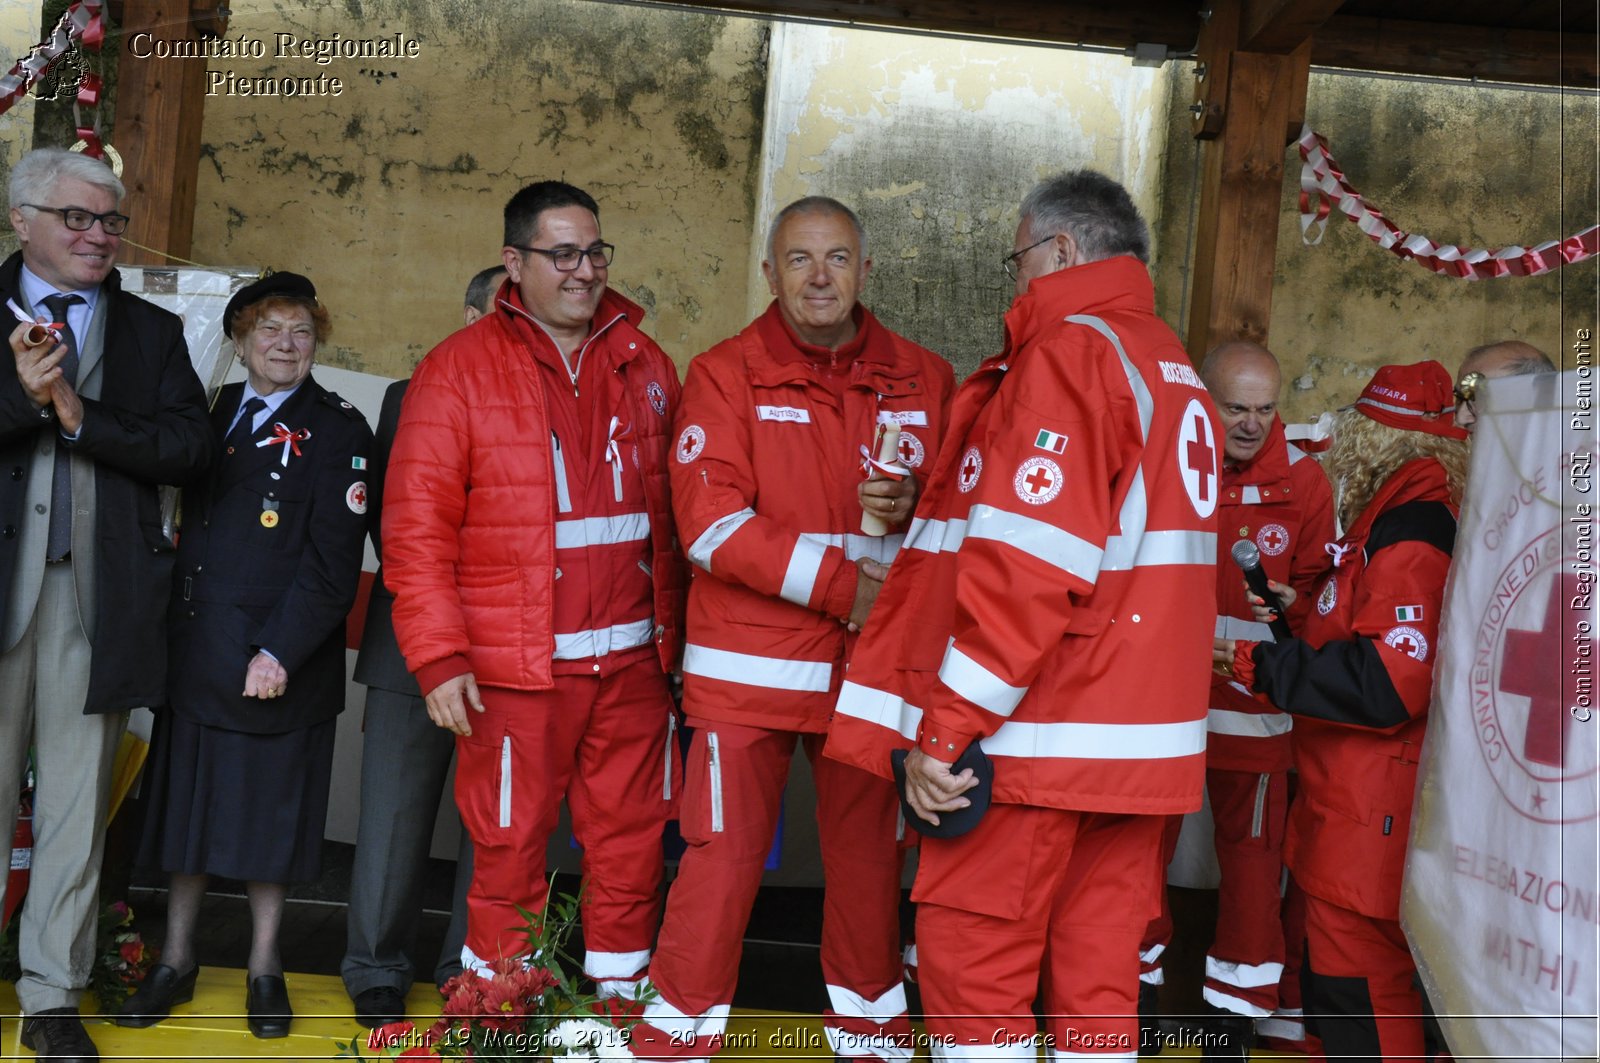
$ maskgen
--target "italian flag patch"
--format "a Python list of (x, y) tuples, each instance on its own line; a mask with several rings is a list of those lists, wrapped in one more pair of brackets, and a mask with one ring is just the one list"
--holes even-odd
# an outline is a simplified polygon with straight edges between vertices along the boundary
[(1059, 455), (1063, 453), (1067, 442), (1067, 436), (1049, 431), (1044, 429), (1040, 429), (1035, 441), (1035, 448)]
[(1414, 622), (1423, 620), (1423, 611), (1421, 606), (1411, 606), (1395, 607), (1395, 616), (1396, 622)]

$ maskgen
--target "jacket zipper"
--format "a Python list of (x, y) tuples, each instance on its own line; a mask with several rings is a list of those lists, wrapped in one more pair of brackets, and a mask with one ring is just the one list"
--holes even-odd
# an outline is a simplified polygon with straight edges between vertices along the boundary
[(663, 800), (670, 800), (672, 795), (673, 752), (676, 741), (676, 723), (675, 710), (668, 708), (668, 727), (665, 750)]
[(558, 512), (567, 513), (573, 511), (569, 490), (564, 458), (558, 435), (553, 430), (551, 434), (553, 451), (553, 469)]
[(499, 823), (500, 828), (509, 828), (511, 824), (511, 807), (512, 793), (511, 772), (512, 768), (511, 755), (511, 739), (508, 735), (503, 737), (500, 758)]
[(709, 773), (710, 777), (711, 829), (713, 833), (722, 833), (724, 828), (722, 782), (718, 736), (714, 731), (708, 731), (707, 736)]
[(1251, 824), (1251, 838), (1258, 838), (1262, 836), (1265, 806), (1270, 779), (1269, 774), (1263, 773), (1259, 775)]

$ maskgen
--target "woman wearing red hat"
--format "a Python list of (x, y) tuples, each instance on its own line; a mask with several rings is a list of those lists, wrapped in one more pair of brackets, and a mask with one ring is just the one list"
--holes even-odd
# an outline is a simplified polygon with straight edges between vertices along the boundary
[(1341, 413), (1325, 466), (1340, 489), (1339, 517), (1345, 536), (1327, 547), (1334, 561), (1300, 637), (1277, 643), (1217, 642), (1219, 669), (1295, 717), (1294, 746), (1300, 785), (1291, 813), (1284, 859), (1308, 897), (1307, 1016), (1315, 1015), (1327, 1060), (1426, 1058), (1416, 971), (1397, 917), (1413, 795), (1437, 649), (1439, 618), (1467, 465), (1466, 433), (1454, 424), (1451, 376), (1437, 361), (1380, 368), (1354, 405)]

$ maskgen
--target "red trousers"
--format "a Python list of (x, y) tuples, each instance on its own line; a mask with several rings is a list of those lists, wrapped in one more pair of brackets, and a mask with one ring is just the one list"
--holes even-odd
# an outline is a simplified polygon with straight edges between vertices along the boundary
[[(1207, 955), (1203, 997), (1210, 1005), (1256, 1019), (1268, 1016), (1276, 1009), (1285, 956), (1284, 932), (1280, 914), (1283, 876), (1282, 849), (1285, 834), (1288, 799), (1287, 772), (1252, 773), (1207, 769), (1206, 782), (1214, 823), (1214, 843), (1221, 874), (1217, 924), (1213, 943)], [(1162, 889), (1160, 915), (1149, 924), (1140, 946), (1141, 980), (1157, 985), (1164, 980), (1159, 957), (1172, 938), (1172, 916)], [(1163, 840), (1163, 869), (1169, 863), (1176, 847), (1181, 817), (1169, 817)]]
[(1373, 918), (1307, 895), (1307, 997), (1304, 1004), (1328, 1062), (1424, 1060), (1430, 1058), (1424, 1041), (1423, 1006), (1415, 965), (1398, 921)]
[(1034, 1060), (1037, 1036), (1031, 1004), (1042, 993), (1050, 1058), (1084, 1056), (1133, 1060), (1139, 1040), (1136, 1001), (1138, 940), (1157, 906), (1161, 882), (1160, 839), (1165, 817), (1079, 812), (996, 803), (973, 832), (951, 840), (924, 838), (913, 899), (917, 901), (918, 980), (935, 1058)]
[(558, 822), (559, 803), (565, 795), (583, 857), (582, 921), (586, 946), (585, 972), (598, 983), (601, 995), (630, 994), (648, 967), (660, 910), (660, 887), (663, 875), (662, 832), (672, 806), (667, 774), (673, 753), (669, 735), (672, 706), (666, 677), (653, 655), (606, 677), (557, 675), (553, 690), (532, 692), (481, 687), (484, 714), (469, 713), (473, 734), (457, 738), (456, 802), (474, 847), (475, 863), (467, 898), (468, 928), (462, 963), (483, 970), (486, 961), (527, 951), (519, 908), (541, 911), (548, 891), (543, 877), (548, 839)]
[(813, 769), (825, 890), (821, 959), (830, 1004), (824, 1026), (835, 1055), (909, 1060), (911, 1032), (902, 977), (898, 916), (902, 855), (897, 843), (899, 803), (891, 782), (820, 755), (825, 735), (690, 721), (697, 729), (690, 748), (680, 821), (688, 847), (671, 888), (650, 977), (659, 997), (648, 1005), (631, 1041), (635, 1056), (648, 1059), (701, 1058), (717, 1050), (736, 986), (743, 938), (771, 844), (796, 739), (802, 742)]

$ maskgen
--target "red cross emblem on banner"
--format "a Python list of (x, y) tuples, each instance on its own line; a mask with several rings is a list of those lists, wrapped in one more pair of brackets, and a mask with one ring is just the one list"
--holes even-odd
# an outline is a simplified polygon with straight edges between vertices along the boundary
[(1578, 627), (1583, 611), (1564, 607), (1580, 594), (1579, 580), (1573, 573), (1564, 573), (1552, 581), (1540, 630), (1508, 630), (1502, 654), (1500, 691), (1527, 697), (1530, 701), (1522, 754), (1529, 761), (1555, 768), (1565, 767), (1566, 742), (1572, 718), (1562, 696), (1561, 677), (1566, 674), (1561, 664), (1564, 645), (1572, 649), (1567, 652), (1581, 653), (1587, 640), (1587, 658), (1592, 660), (1595, 640)]

